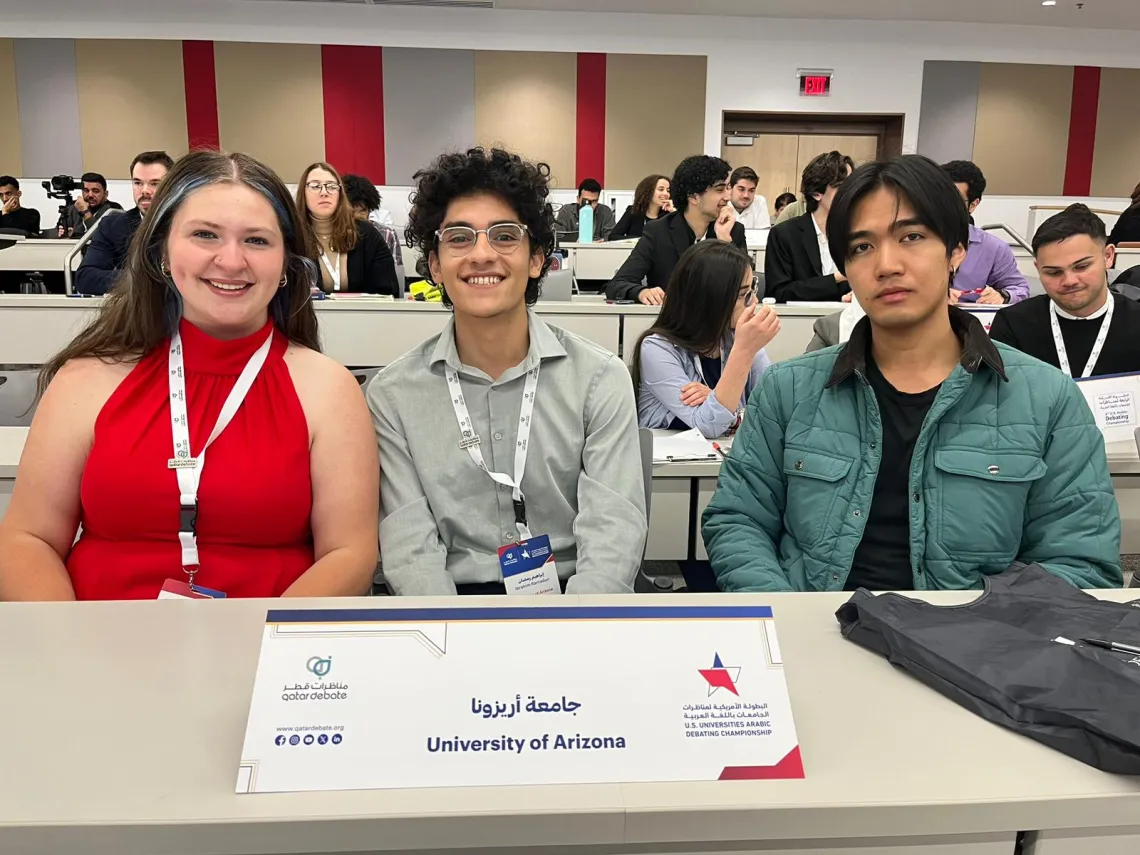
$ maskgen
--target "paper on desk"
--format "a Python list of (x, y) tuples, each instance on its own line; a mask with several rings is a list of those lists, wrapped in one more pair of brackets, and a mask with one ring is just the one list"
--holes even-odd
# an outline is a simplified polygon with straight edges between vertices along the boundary
[(1140, 373), (1135, 373), (1089, 378), (1078, 381), (1078, 385), (1085, 397), (1106, 443), (1133, 441), (1135, 430), (1139, 426), (1137, 402), (1140, 397)]
[(717, 460), (718, 456), (710, 441), (703, 436), (699, 430), (694, 429), (673, 434), (654, 435), (653, 461), (656, 463), (707, 460)]

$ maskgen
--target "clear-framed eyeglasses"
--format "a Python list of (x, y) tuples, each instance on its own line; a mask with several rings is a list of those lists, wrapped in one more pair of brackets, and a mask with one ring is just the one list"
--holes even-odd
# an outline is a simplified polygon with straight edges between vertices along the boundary
[(517, 223), (500, 223), (485, 229), (475, 229), (465, 226), (451, 226), (435, 232), (441, 249), (455, 256), (461, 256), (471, 252), (481, 234), (485, 235), (488, 243), (499, 253), (503, 255), (511, 254), (521, 246), (529, 231), (525, 225)]

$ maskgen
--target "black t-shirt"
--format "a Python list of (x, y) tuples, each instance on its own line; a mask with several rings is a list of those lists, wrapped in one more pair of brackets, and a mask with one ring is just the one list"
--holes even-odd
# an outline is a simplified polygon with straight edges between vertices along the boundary
[(40, 230), (40, 214), (38, 210), (25, 208), (20, 208), (9, 214), (0, 214), (0, 228), (7, 229), (17, 229), (25, 232), (34, 237), (38, 237)]
[(875, 364), (868, 346), (867, 361), (868, 379), (876, 397), (882, 423), (882, 456), (862, 540), (856, 550), (844, 590), (851, 591), (861, 587), (871, 590), (909, 590), (914, 588), (910, 551), (909, 519), (911, 498), (909, 476), (914, 448), (925, 418), (935, 399), (941, 385), (915, 395), (899, 392), (884, 377)]
[[(1049, 296), (1041, 295), (1002, 309), (995, 315), (991, 330), (991, 338), (1011, 346), (1046, 363), (1060, 367), (1050, 321)], [(1118, 295), (1111, 295), (1114, 300), (1113, 319), (1102, 350), (1092, 373), (1097, 376), (1140, 371), (1140, 303)], [(1080, 378), (1103, 323), (1103, 316), (1089, 320), (1071, 320), (1059, 316), (1059, 325), (1066, 349), (1072, 376)]]

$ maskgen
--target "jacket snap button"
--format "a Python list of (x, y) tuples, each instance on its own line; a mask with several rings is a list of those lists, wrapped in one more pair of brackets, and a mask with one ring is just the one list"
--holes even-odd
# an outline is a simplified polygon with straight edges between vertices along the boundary
[(803, 460), (798, 460), (795, 464), (794, 468), (798, 471), (802, 470), (804, 468), (804, 464)]
[(855, 517), (860, 517), (861, 515), (861, 510), (857, 509), (853, 512)]
[(1000, 468), (996, 465), (990, 465), (987, 470), (990, 475), (996, 475), (1000, 473)]

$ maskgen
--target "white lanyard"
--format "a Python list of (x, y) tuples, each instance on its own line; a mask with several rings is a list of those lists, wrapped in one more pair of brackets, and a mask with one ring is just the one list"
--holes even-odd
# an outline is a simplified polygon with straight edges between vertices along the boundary
[(188, 423), (186, 386), (182, 340), (177, 330), (171, 340), (168, 359), (171, 420), (174, 456), (168, 461), (168, 468), (175, 469), (180, 497), (180, 524), (179, 536), (183, 568), (190, 578), (191, 586), (199, 565), (196, 533), (198, 492), (207, 449), (230, 423), (247, 395), (266, 360), (273, 340), (272, 329), (266, 340), (250, 358), (224, 402), (213, 429), (197, 458), (192, 458)]
[[(1107, 296), (1108, 302), (1100, 329), (1086, 364), (1081, 375), (1081, 379), (1090, 377), (1105, 343), (1113, 315), (1114, 301), (1111, 293)], [(1061, 333), (1056, 304), (1050, 301), (1050, 318), (1053, 336), (1060, 369), (1066, 374), (1071, 375), (1070, 365), (1065, 344)]]
[(333, 291), (340, 291), (341, 281), (340, 263), (341, 253), (339, 252), (335, 253), (336, 259), (335, 264), (330, 263), (327, 253), (322, 249), (320, 254), (322, 263), (330, 275), (333, 283)]
[(474, 431), (470, 416), (461, 388), (458, 373), (450, 365), (445, 369), (454, 410), (461, 436), (460, 447), (466, 450), (475, 464), (492, 478), (496, 483), (511, 489), (516, 524), (521, 540), (529, 540), (531, 535), (527, 522), (525, 502), (521, 487), (527, 455), (532, 418), (535, 402), (540, 366), (536, 364), (527, 374), (524, 386), (516, 443), (513, 478), (501, 473), (494, 472), (488, 469), (480, 449), (481, 439)]

